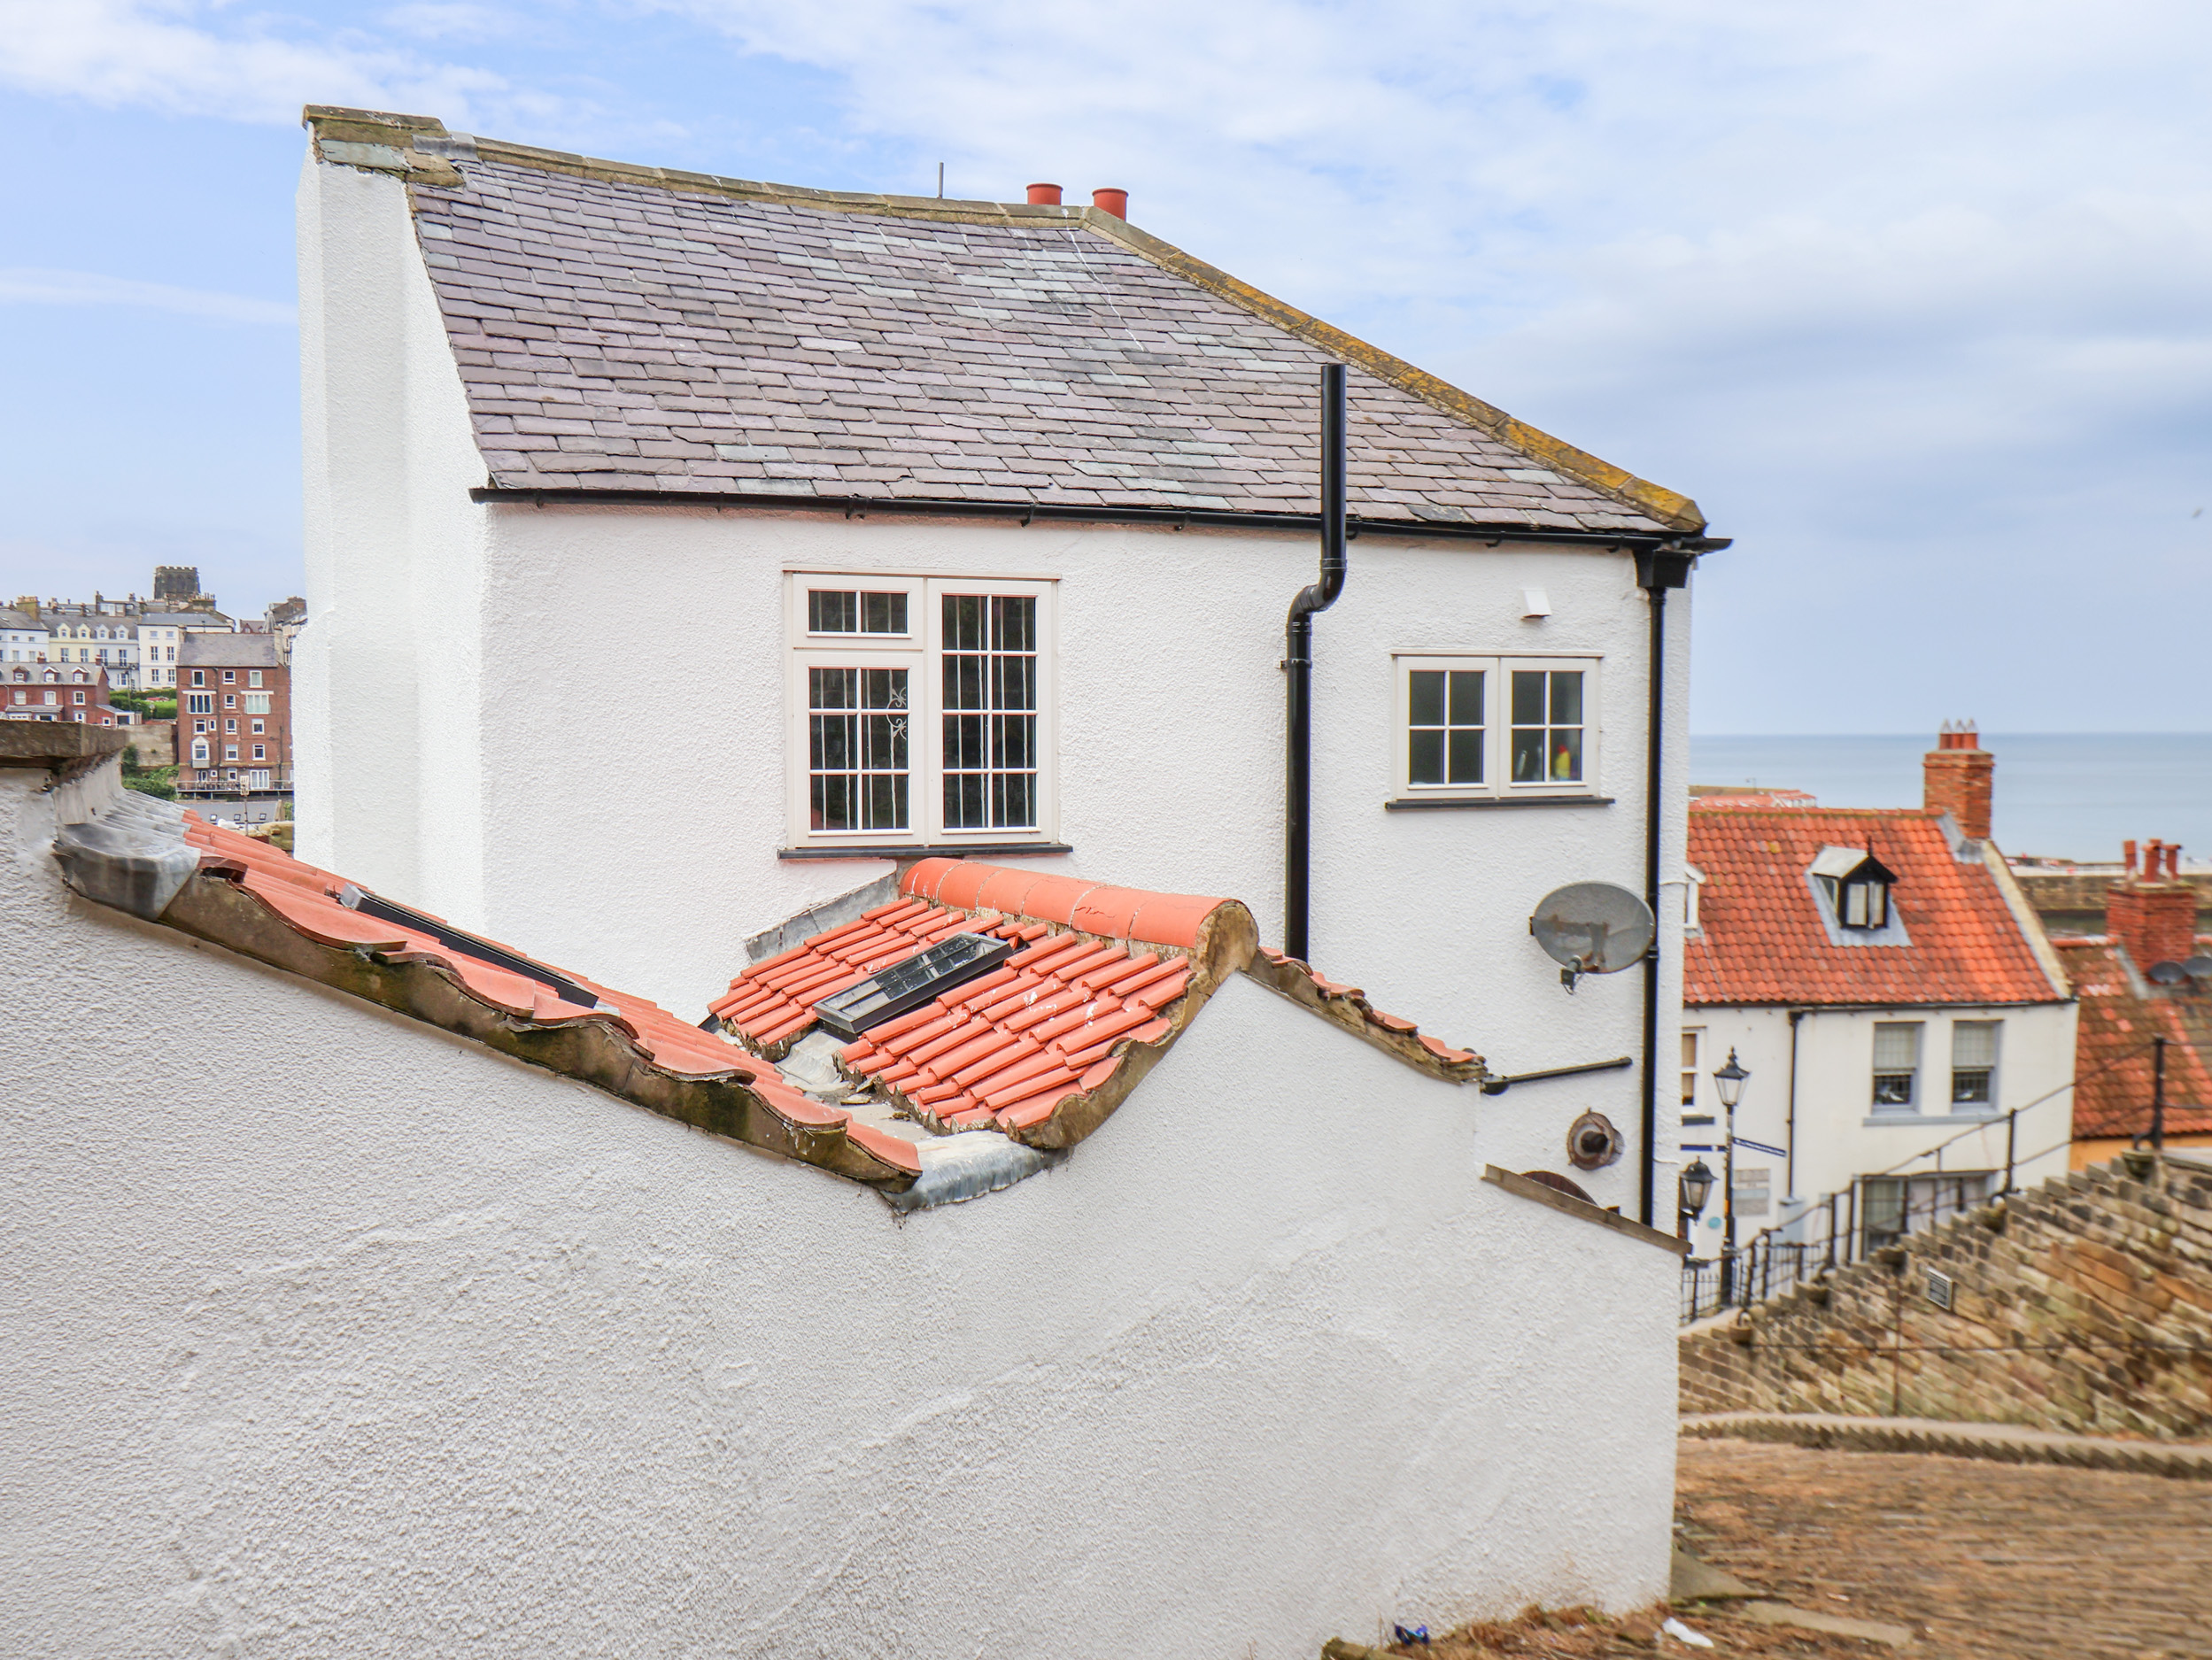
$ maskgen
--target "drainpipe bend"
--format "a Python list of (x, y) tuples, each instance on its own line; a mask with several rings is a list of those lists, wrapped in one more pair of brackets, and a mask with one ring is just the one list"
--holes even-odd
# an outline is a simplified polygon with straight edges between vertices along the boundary
[(1330, 362), (1321, 368), (1320, 452), (1320, 580), (1302, 589), (1290, 605), (1286, 625), (1286, 807), (1284, 954), (1303, 961), (1309, 954), (1311, 835), (1312, 617), (1335, 603), (1347, 578), (1346, 513), (1345, 368)]

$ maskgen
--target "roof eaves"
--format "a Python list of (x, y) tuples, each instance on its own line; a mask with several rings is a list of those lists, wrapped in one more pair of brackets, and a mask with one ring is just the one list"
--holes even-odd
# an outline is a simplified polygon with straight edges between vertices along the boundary
[(1543, 431), (1428, 373), (1323, 321), (1095, 207), (994, 203), (862, 192), (830, 191), (611, 161), (491, 139), (449, 134), (437, 119), (311, 104), (302, 112), (320, 158), (450, 189), (466, 183), (448, 156), (460, 146), (476, 158), (612, 183), (640, 185), (822, 210), (956, 222), (1056, 222), (1083, 227), (1133, 253), (1577, 481), (1684, 535), (1701, 535), (1708, 523), (1693, 499), (1644, 479)]

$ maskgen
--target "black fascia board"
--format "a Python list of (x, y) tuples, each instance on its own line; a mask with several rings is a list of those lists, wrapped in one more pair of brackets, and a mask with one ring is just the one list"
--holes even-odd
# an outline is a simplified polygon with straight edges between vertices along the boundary
[[(1149, 524), (1179, 529), (1194, 528), (1319, 534), (1320, 514), (1156, 507), (968, 501), (955, 499), (584, 488), (482, 487), (469, 490), (473, 503), (537, 506), (610, 506), (839, 513), (847, 519), (877, 514), (1033, 522)], [(1567, 530), (1508, 521), (1456, 521), (1365, 518), (1349, 515), (1348, 534), (1481, 541), (1494, 546), (1506, 540), (1644, 551), (1663, 546), (1687, 554), (1721, 551), (1732, 540), (1662, 530)]]

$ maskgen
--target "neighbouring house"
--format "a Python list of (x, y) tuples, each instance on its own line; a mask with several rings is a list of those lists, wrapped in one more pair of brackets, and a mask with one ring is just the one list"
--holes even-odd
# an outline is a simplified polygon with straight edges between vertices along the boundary
[(0, 609), (0, 664), (36, 663), (46, 660), (52, 633), (40, 616), (36, 598), (19, 598), (14, 608)]
[[(1604, 1204), (1670, 1223), (1671, 1149), (1649, 1134), (1677, 1039), (1680, 903), (1664, 905), (1651, 959), (1566, 992), (1529, 926), (1547, 893), (1595, 880), (1649, 899), (1682, 864), (1687, 651), (1664, 647), (1697, 555), (1718, 547), (1695, 503), (1575, 449), (1157, 240), (1102, 206), (940, 200), (809, 190), (597, 160), (454, 133), (429, 119), (314, 107), (300, 194), (309, 622), (299, 636), (299, 848), (305, 857), (554, 958), (590, 956), (666, 1006), (700, 1013), (788, 916), (828, 911), (923, 859), (958, 856), (1053, 877), (1103, 870), (1134, 886), (1243, 895), (1272, 946), (1288, 945), (1285, 613), (1317, 574), (1323, 366), (1348, 369), (1349, 580), (1314, 627), (1309, 961), (1335, 972), (1356, 961), (1374, 1001), (1479, 1038), (1501, 1075), (1609, 1066), (1520, 1086), (1512, 1099), (1558, 1149), (1585, 1113), (1613, 1125), (1626, 1152), (1579, 1178)], [(621, 678), (626, 709), (712, 706), (708, 722), (588, 717), (547, 685), (549, 662), (563, 683)], [(609, 857), (609, 824), (640, 814), (652, 830)]]
[[(135, 1656), (266, 1647), (391, 1655), (622, 1653), (1312, 1656), (1328, 1637), (1577, 1602), (1619, 1610), (1665, 1594), (1671, 1532), (1677, 1241), (1580, 1198), (1534, 1093), (1490, 1096), (1483, 1059), (1266, 950), (1244, 905), (940, 858), (914, 862), (862, 916), (813, 924), (740, 976), (731, 1025), (768, 1019), (770, 1000), (948, 942), (1001, 960), (850, 1044), (825, 1044), (822, 1019), (757, 1027), (756, 1049), (118, 786), (119, 732), (0, 726), (0, 1063), (12, 1193), (0, 1225), (8, 1269), (1, 1619), (54, 1654)], [(939, 1135), (921, 1118), (969, 1111), (914, 1080), (956, 1054), (924, 1034), (951, 1020), (996, 1046), (1081, 1065), (1087, 1105), (1044, 1112), (983, 1087), (987, 1125)], [(651, 826), (604, 830), (601, 864), (645, 854)], [(204, 1039), (208, 1008), (254, 1038), (249, 1062)], [(111, 1099), (50, 1060), (93, 1043)]]
[(2075, 1169), (2085, 1168), (2151, 1139), (2155, 1128), (2167, 1147), (2212, 1147), (2212, 938), (2197, 932), (2200, 891), (2180, 870), (2178, 848), (2153, 839), (2141, 847), (2127, 843), (2120, 878), (2104, 886), (2106, 927), (2102, 935), (2053, 937), (2081, 1002), (2073, 1122)]
[(80, 723), (103, 727), (131, 726), (139, 719), (134, 711), (117, 707), (110, 700), (106, 669), (99, 664), (67, 666), (54, 664), (0, 666), (0, 718), (13, 721)]
[(280, 661), (275, 638), (267, 633), (187, 633), (181, 650), (177, 742), (180, 749), (179, 790), (205, 793), (289, 790), (292, 781), (290, 670)]
[[(1874, 810), (1735, 804), (1729, 796), (1707, 796), (1691, 803), (1681, 1095), (1682, 1153), (1704, 1157), (1721, 1181), (1697, 1233), (1700, 1251), (1765, 1231), (1793, 1223), (1832, 1196), (1842, 1200), (1833, 1223), (1856, 1236), (1852, 1256), (1956, 1214), (1994, 1193), (2067, 1169), (2077, 1009), (2063, 965), (1990, 837), (1994, 758), (1966, 727), (1948, 729), (1926, 759), (1923, 807)], [(1730, 1120), (1712, 1076), (1731, 1054), (1752, 1074), (1733, 1117), (1732, 1189)]]

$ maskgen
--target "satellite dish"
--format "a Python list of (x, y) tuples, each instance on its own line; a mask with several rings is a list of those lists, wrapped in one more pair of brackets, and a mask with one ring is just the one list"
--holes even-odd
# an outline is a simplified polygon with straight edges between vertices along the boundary
[(2174, 985), (2182, 984), (2190, 977), (2181, 962), (2164, 961), (2155, 964), (2148, 969), (2146, 977), (2153, 983), (2162, 985)]
[(1566, 885), (1544, 897), (1529, 920), (1530, 932), (1548, 955), (1562, 965), (1561, 984), (1571, 992), (1582, 974), (1619, 972), (1642, 961), (1654, 942), (1656, 930), (1653, 914), (1639, 897), (1615, 884), (1588, 882)]
[(2212, 955), (2199, 954), (2192, 957), (2182, 964), (2183, 969), (2192, 978), (2202, 980), (2212, 977)]

